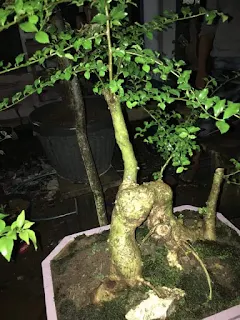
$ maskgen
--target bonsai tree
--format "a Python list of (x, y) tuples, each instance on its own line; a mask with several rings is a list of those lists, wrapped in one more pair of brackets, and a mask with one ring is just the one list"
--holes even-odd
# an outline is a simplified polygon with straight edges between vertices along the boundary
[[(43, 64), (48, 58), (57, 57), (68, 59), (71, 63), (58, 70), (54, 70), (48, 80), (36, 79), (33, 85), (26, 86), (23, 92), (18, 92), (10, 99), (4, 99), (0, 105), (2, 109), (12, 106), (34, 93), (40, 94), (45, 86), (53, 86), (56, 81), (72, 81), (72, 96), (76, 95), (76, 84), (74, 80), (77, 74), (82, 74), (88, 80), (93, 73), (98, 79), (94, 87), (94, 93), (104, 96), (111, 114), (117, 143), (121, 151), (124, 167), (123, 180), (118, 192), (113, 210), (110, 233), (108, 241), (111, 259), (111, 268), (109, 276), (101, 285), (96, 292), (94, 300), (97, 303), (114, 298), (117, 292), (126, 286), (133, 287), (140, 284), (150, 285), (143, 279), (141, 253), (135, 238), (135, 230), (146, 221), (151, 236), (157, 240), (161, 240), (168, 249), (168, 261), (170, 267), (182, 268), (178, 258), (179, 248), (186, 246), (188, 240), (193, 241), (199, 239), (216, 240), (215, 221), (216, 203), (224, 173), (222, 168), (217, 169), (214, 176), (212, 188), (205, 211), (204, 225), (197, 233), (187, 229), (173, 214), (172, 201), (172, 190), (163, 180), (163, 175), (167, 165), (172, 164), (178, 173), (183, 172), (191, 162), (191, 157), (197, 148), (196, 135), (199, 129), (194, 124), (198, 118), (213, 118), (222, 134), (229, 130), (228, 119), (233, 116), (239, 117), (239, 105), (210, 95), (211, 87), (215, 85), (214, 79), (210, 79), (206, 88), (202, 90), (195, 90), (189, 83), (191, 72), (186, 69), (183, 61), (170, 60), (159, 53), (144, 47), (144, 35), (151, 39), (154, 31), (161, 31), (176, 21), (193, 17), (188, 7), (184, 7), (180, 14), (165, 12), (162, 17), (157, 17), (149, 23), (131, 25), (128, 20), (127, 8), (131, 1), (127, 0), (114, 1), (110, 0), (88, 1), (96, 8), (97, 12), (90, 24), (83, 27), (76, 33), (69, 29), (59, 32), (50, 22), (50, 18), (55, 12), (58, 1), (25, 1), (17, 0), (0, 10), (0, 31), (18, 23), (22, 31), (35, 33), (35, 40), (48, 46), (37, 52), (26, 62), (23, 55), (17, 56), (15, 66), (2, 64), (1, 74), (36, 63)], [(165, 162), (155, 176), (155, 180), (144, 184), (139, 184), (137, 178), (139, 167), (129, 136), (122, 109), (125, 105), (129, 108), (138, 107), (146, 107), (153, 100), (156, 105), (155, 111), (148, 110), (153, 120), (145, 123), (145, 127), (137, 130), (141, 136), (153, 125), (157, 127), (156, 135), (145, 137), (149, 143), (155, 143), (162, 154)], [(194, 117), (174, 125), (170, 120), (182, 117), (169, 107), (176, 101), (184, 101), (193, 112)], [(204, 16), (210, 24), (217, 15), (225, 21), (227, 17), (217, 11), (208, 12), (201, 8), (197, 16)], [(155, 74), (161, 81), (160, 89), (153, 87), (151, 80)], [(84, 0), (74, 0), (70, 3), (82, 6)], [(77, 127), (81, 117), (77, 117)]]

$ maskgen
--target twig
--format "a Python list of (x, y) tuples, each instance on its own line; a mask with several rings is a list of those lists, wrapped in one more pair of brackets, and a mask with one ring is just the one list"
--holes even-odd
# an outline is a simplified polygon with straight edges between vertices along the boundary
[(108, 58), (109, 76), (109, 80), (112, 81), (113, 79), (113, 62), (112, 49), (111, 34), (110, 21), (110, 17), (108, 8), (108, 4), (106, 0), (105, 3), (105, 11), (107, 19), (106, 28), (106, 32), (108, 44)]

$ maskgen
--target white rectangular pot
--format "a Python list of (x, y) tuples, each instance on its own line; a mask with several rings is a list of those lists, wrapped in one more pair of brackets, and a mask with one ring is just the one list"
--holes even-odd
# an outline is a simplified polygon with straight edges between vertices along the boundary
[[(42, 263), (43, 281), (45, 296), (46, 312), (48, 320), (58, 320), (54, 298), (54, 292), (52, 276), (51, 269), (51, 262), (60, 252), (63, 248), (71, 242), (77, 237), (81, 235), (91, 236), (92, 235), (97, 234), (110, 229), (110, 225), (101, 227), (82, 232), (67, 236), (59, 243), (56, 247), (45, 259)], [(240, 305), (239, 305), (226, 310), (211, 316), (202, 320), (240, 320)], [(217, 213), (217, 218), (224, 223), (237, 232), (240, 237), (240, 230), (236, 228), (233, 224), (220, 213)], [(198, 211), (199, 208), (189, 205), (183, 205), (174, 208), (174, 212), (180, 212), (185, 210)]]

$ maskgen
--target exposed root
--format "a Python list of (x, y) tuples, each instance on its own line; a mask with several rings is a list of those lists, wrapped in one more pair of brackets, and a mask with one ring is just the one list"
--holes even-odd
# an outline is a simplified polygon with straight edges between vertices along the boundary
[(171, 267), (175, 267), (181, 271), (183, 270), (183, 268), (179, 262), (178, 259), (178, 255), (176, 251), (177, 250), (168, 250), (167, 258), (169, 266)]
[(212, 284), (210, 276), (208, 271), (205, 265), (202, 260), (191, 245), (188, 243), (184, 243), (183, 246), (190, 251), (193, 256), (194, 256), (201, 266), (206, 276), (209, 288), (209, 293), (208, 300), (211, 301), (212, 299)]
[(139, 278), (138, 280), (140, 284), (142, 284), (148, 287), (152, 290), (153, 290), (153, 291), (159, 298), (163, 298), (161, 297), (163, 296), (161, 292), (156, 289), (151, 283), (147, 281), (142, 278)]

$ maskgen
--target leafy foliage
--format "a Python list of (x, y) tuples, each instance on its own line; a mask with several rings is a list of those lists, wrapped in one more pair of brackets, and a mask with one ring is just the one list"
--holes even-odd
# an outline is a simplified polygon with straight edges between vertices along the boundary
[[(211, 88), (216, 84), (214, 79), (210, 79), (206, 88), (202, 90), (194, 90), (190, 84), (191, 71), (187, 70), (183, 61), (171, 60), (152, 50), (144, 48), (144, 35), (152, 40), (154, 31), (162, 31), (176, 21), (203, 16), (210, 25), (219, 16), (223, 22), (227, 20), (226, 16), (216, 10), (210, 11), (200, 8), (198, 13), (193, 14), (189, 8), (184, 6), (180, 14), (164, 12), (163, 16), (157, 17), (150, 22), (142, 24), (136, 23), (132, 26), (129, 22), (127, 9), (130, 4), (135, 4), (128, 0), (122, 0), (114, 1), (110, 0), (88, 1), (96, 8), (97, 13), (90, 24), (83, 27), (79, 30), (73, 31), (68, 26), (65, 33), (57, 31), (56, 25), (55, 7), (60, 3), (69, 2), (78, 6), (83, 5), (84, 0), (60, 0), (30, 1), (17, 0), (7, 4), (0, 11), (0, 31), (9, 27), (14, 24), (18, 24), (23, 31), (34, 33), (37, 42), (48, 45), (41, 50), (37, 50), (27, 61), (23, 54), (17, 56), (14, 65), (0, 61), (0, 75), (34, 64), (44, 65), (47, 59), (62, 57), (71, 60), (71, 66), (63, 70), (59, 68), (53, 70), (47, 79), (38, 79), (31, 85), (27, 85), (23, 92), (17, 92), (11, 99), (5, 98), (0, 104), (0, 110), (13, 106), (34, 93), (41, 94), (45, 87), (54, 85), (57, 81), (70, 80), (72, 76), (80, 73), (88, 80), (94, 74), (98, 79), (94, 86), (94, 92), (100, 95), (109, 90), (117, 96), (122, 104), (126, 104), (127, 108), (140, 107), (145, 107), (154, 101), (156, 110), (149, 112), (153, 120), (145, 124), (145, 127), (138, 130), (138, 135), (147, 134), (145, 141), (155, 144), (157, 149), (168, 163), (172, 162), (178, 173), (184, 171), (189, 164), (194, 151), (198, 149), (196, 141), (196, 134), (198, 129), (195, 125), (197, 118), (214, 119), (220, 132), (225, 134), (229, 129), (228, 119), (233, 116), (239, 117), (240, 105), (225, 100), (211, 94)], [(179, 101), (184, 102), (191, 111), (189, 118), (182, 121), (179, 114), (172, 112), (169, 106)], [(155, 88), (152, 84), (153, 77), (158, 77), (162, 84), (160, 88)], [(155, 127), (155, 135), (148, 135), (148, 129)], [(112, 33), (109, 39), (106, 31), (109, 26)], [(109, 53), (109, 43), (111, 48)]]
[(32, 242), (35, 248), (36, 251), (37, 248), (37, 243), (36, 236), (34, 231), (30, 229), (34, 223), (25, 219), (25, 213), (23, 210), (21, 213), (14, 222), (10, 225), (6, 225), (6, 223), (4, 220), (8, 215), (4, 214), (2, 209), (0, 215), (0, 252), (4, 258), (8, 261), (10, 261), (14, 245), (14, 241), (18, 238), (20, 238), (20, 239), (28, 244), (30, 244), (30, 240)]

